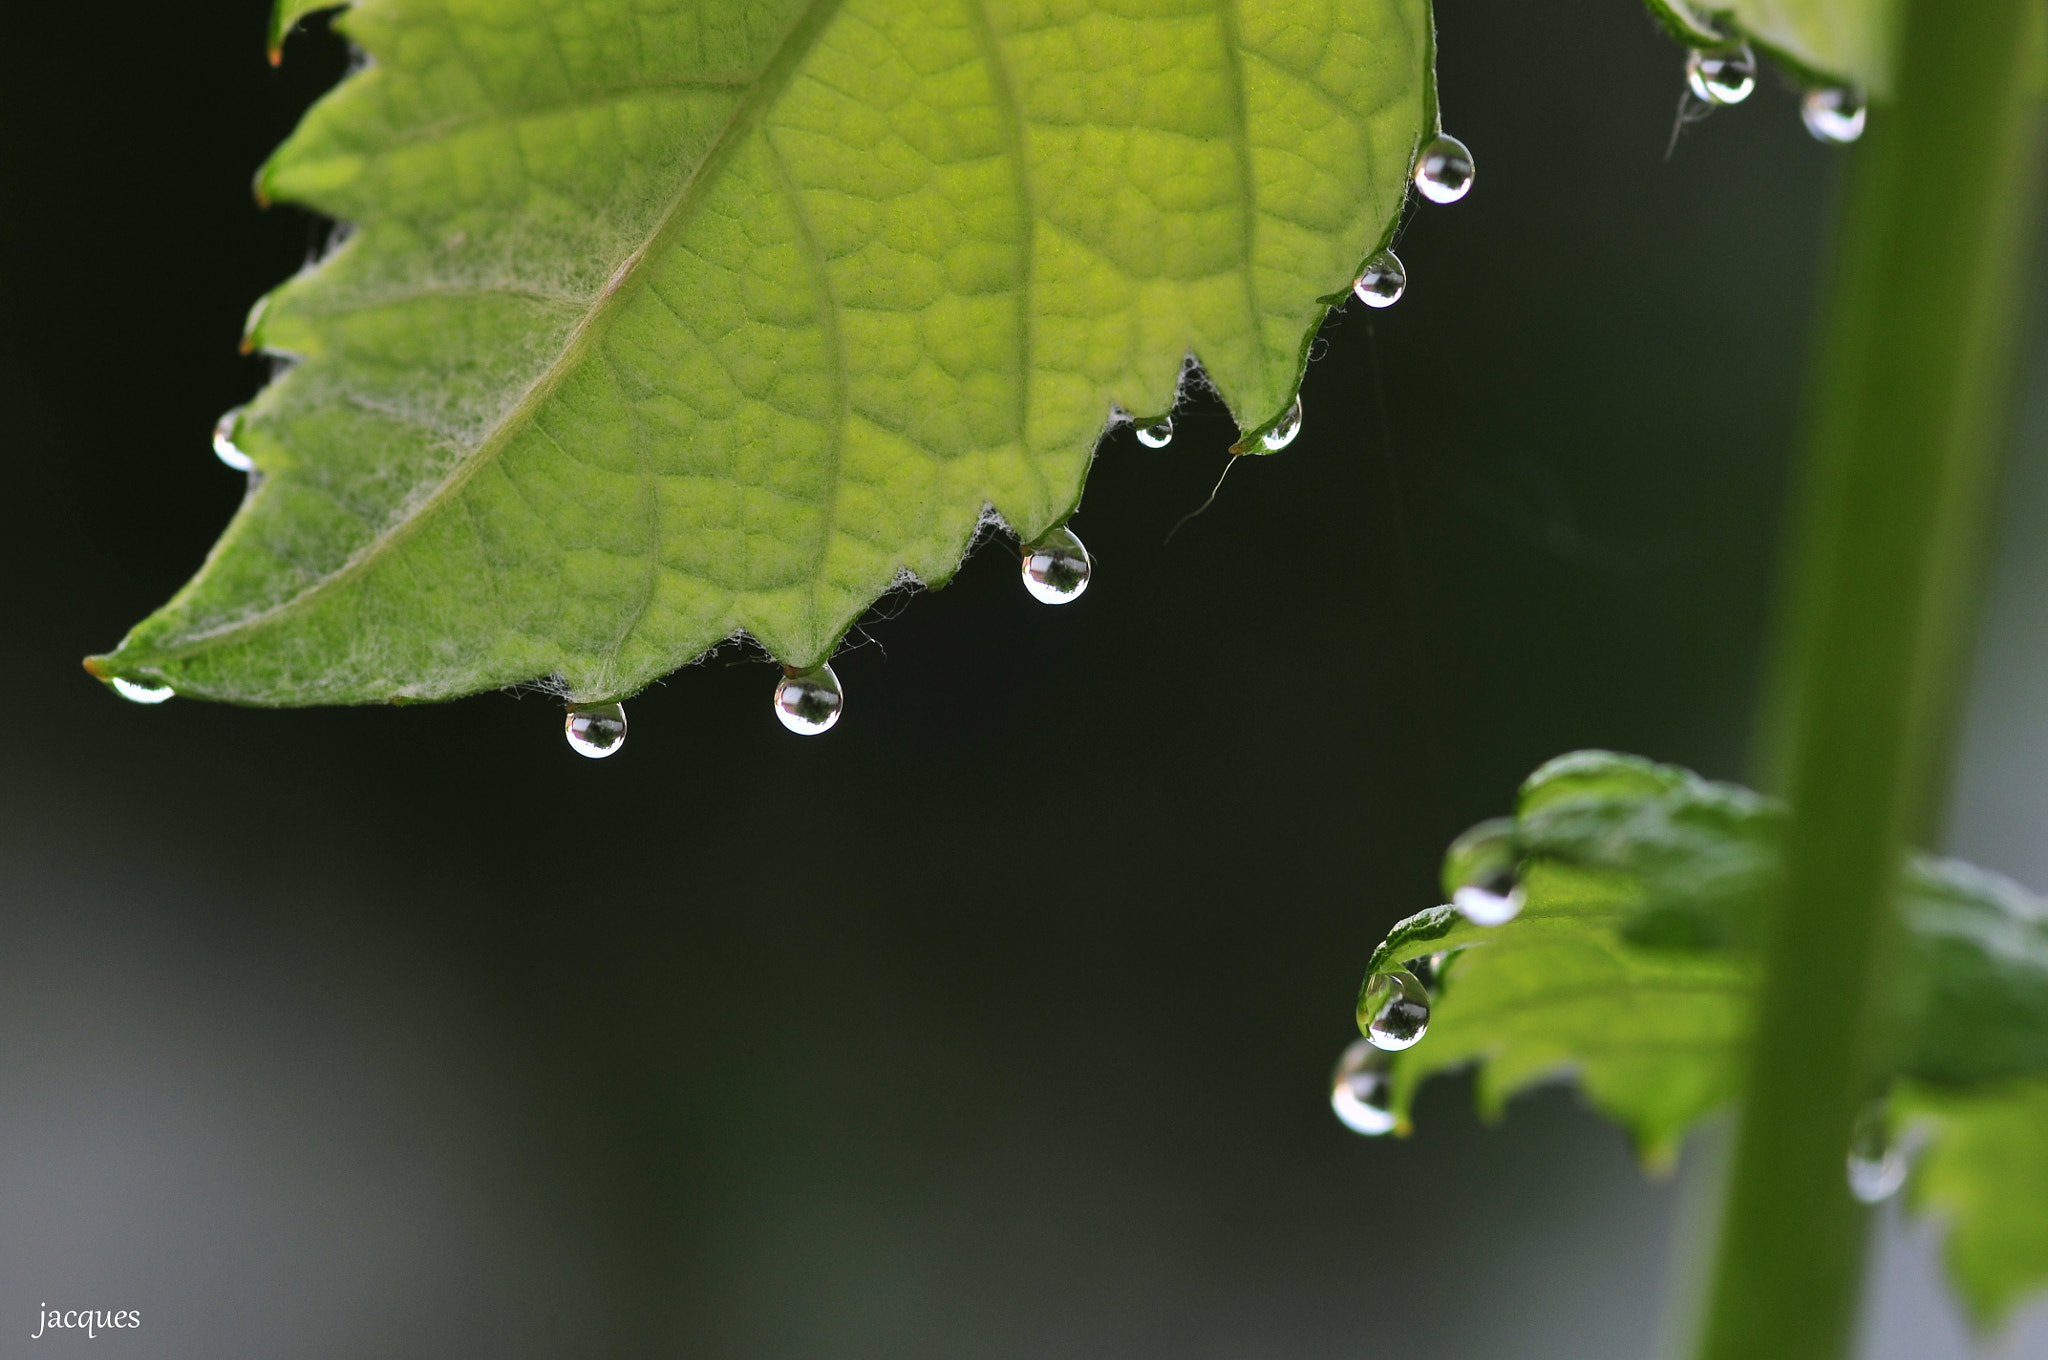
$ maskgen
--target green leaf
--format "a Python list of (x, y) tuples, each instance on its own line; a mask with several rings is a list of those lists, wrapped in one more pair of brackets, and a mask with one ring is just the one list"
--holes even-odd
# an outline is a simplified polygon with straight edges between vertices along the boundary
[(269, 40), (269, 56), (273, 66), (281, 63), (285, 41), (290, 32), (305, 18), (316, 12), (337, 7), (337, 0), (274, 0)]
[(1880, 102), (1891, 95), (1895, 40), (1901, 6), (1894, 0), (1734, 0), (1730, 7), (1733, 22), (1761, 51), (1794, 70), (1824, 75), (1856, 85)]
[(1806, 83), (1830, 81), (1857, 86), (1880, 101), (1889, 96), (1899, 5), (1893, 0), (1699, 0), (1645, 0), (1651, 12), (1675, 39), (1700, 48), (1727, 44), (1731, 38), (1748, 41)]
[(1946, 1220), (1945, 1257), (1951, 1279), (1979, 1326), (1991, 1327), (2048, 1280), (2048, 1143), (2048, 1082), (2030, 1081), (1965, 1093), (1903, 1082), (1893, 1098), (1896, 1119), (1930, 1124), (1934, 1135), (1917, 1162), (1908, 1193), (1913, 1208)]
[[(1445, 892), (1518, 871), (1524, 904), (1516, 919), (1494, 928), (1476, 925), (1451, 906), (1431, 908), (1397, 924), (1368, 962), (1368, 975), (1431, 958), (1438, 981), (1426, 1038), (1391, 1059), (1395, 1115), (1404, 1129), (1418, 1088), (1432, 1075), (1476, 1064), (1479, 1107), (1494, 1118), (1515, 1093), (1548, 1079), (1573, 1078), (1594, 1106), (1628, 1130), (1647, 1164), (1668, 1166), (1692, 1123), (1739, 1096), (1758, 975), (1759, 923), (1777, 878), (1787, 813), (1775, 800), (1631, 756), (1586, 750), (1552, 760), (1525, 782), (1514, 818), (1483, 822), (1453, 844), (1445, 860)], [(2002, 1176), (2021, 1189), (2048, 1175), (2048, 904), (2011, 881), (1954, 860), (1914, 857), (1901, 867), (1897, 907), (1905, 930), (1886, 1017), (1896, 1121), (1923, 1120), (1935, 1130), (1917, 1193), (1952, 1219), (1951, 1262), (1960, 1288), (1984, 1317), (2048, 1281), (2048, 1194), (1998, 1195), (1988, 1182)]]
[[(1559, 757), (1534, 772), (1522, 789), (1513, 838), (1521, 854), (1629, 875), (1640, 889), (1624, 930), (1636, 942), (1681, 945), (1755, 942), (1757, 903), (1777, 869), (1785, 813), (1777, 803), (1734, 785), (1703, 780), (1689, 771), (1604, 751), (1585, 751)], [(1454, 856), (1446, 860), (1446, 875), (1457, 869)]]
[[(875, 598), (906, 579), (946, 582), (991, 510), (1029, 540), (1070, 515), (1113, 404), (1140, 415), (1170, 408), (1191, 355), (1250, 435), (1274, 424), (1294, 400), (1310, 335), (1396, 221), (1418, 139), (1435, 121), (1428, 0), (1156, 0), (1120, 6), (976, 0), (364, 0), (335, 21), (371, 60), (316, 106), (259, 175), (260, 192), (355, 224), (348, 244), (259, 303), (249, 341), (295, 365), (256, 399), (232, 431), (261, 478), (196, 579), (92, 669), (202, 697), (268, 705), (444, 698), (537, 679), (579, 702), (621, 698), (742, 631), (790, 665), (819, 663)], [(282, 0), (279, 33), (313, 6)]]
[(1646, 1163), (1668, 1166), (1695, 1120), (1732, 1100), (1739, 1090), (1742, 1045), (1748, 1032), (1756, 967), (1744, 956), (1640, 950), (1620, 939), (1615, 927), (1640, 901), (1640, 887), (1621, 875), (1539, 862), (1525, 876), (1526, 905), (1513, 923), (1488, 929), (1467, 924), (1444, 935), (1438, 948), (1461, 949), (1448, 963), (1425, 1039), (1393, 1062), (1396, 1112), (1405, 1121), (1416, 1091), (1430, 1076), (1478, 1063), (1477, 1097), (1483, 1114), (1497, 1118), (1509, 1097), (1533, 1085), (1567, 1076), (1574, 1078), (1596, 1108), (1628, 1130)]
[(1995, 1083), (2017, 1076), (2048, 1075), (2048, 904), (2011, 881), (1955, 860), (1915, 859), (1903, 875), (1900, 909), (1907, 923), (1906, 951), (1896, 982), (1897, 1069), (1923, 1080), (1958, 1085)]
[[(1897, 0), (1729, 0), (1724, 4), (1701, 0), (1645, 0), (1646, 8), (1672, 38), (1690, 47), (1711, 49), (1746, 40), (1803, 86), (1847, 85), (1861, 90), (1881, 103), (1891, 95), (1900, 7)], [(2048, 96), (2048, 0), (2033, 5), (2026, 37), (2026, 67), (2031, 73), (2029, 91), (2036, 100)]]

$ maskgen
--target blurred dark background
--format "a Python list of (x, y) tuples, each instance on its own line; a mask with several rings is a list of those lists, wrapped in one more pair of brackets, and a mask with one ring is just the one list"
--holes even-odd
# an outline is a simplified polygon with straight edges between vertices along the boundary
[(1364, 958), (1392, 920), (1433, 903), (1437, 853), (1550, 754), (1602, 744), (1742, 777), (1806, 333), (1838, 154), (1811, 142), (1778, 81), (1689, 131), (1665, 161), (1682, 59), (1634, 5), (1454, 0), (1438, 16), (1445, 120), (1481, 167), (1467, 201), (1412, 212), (1405, 301), (1332, 319), (1294, 447), (1237, 469), (1213, 509), (1161, 543), (1217, 476), (1233, 429), (1213, 405), (1184, 416), (1167, 451), (1107, 440), (1074, 526), (1099, 559), (1090, 593), (1061, 610), (1034, 605), (998, 543), (841, 658), (848, 716), (818, 741), (779, 729), (760, 660), (718, 656), (632, 701), (629, 748), (601, 764), (571, 754), (550, 701), (493, 695), (442, 707), (284, 712), (122, 704), (79, 670), (193, 571), (242, 493), (208, 449), (211, 424), (266, 376), (235, 349), (245, 309), (325, 241), (325, 225), (250, 201), (253, 168), (347, 61), (320, 21), (265, 64), (266, 0), (82, 17), (62, 6), (16, 6), (0, 91), (6, 431), (16, 482), (0, 655), (13, 723), (0, 795), (0, 1354), (29, 1353), (39, 1307), (141, 1308), (145, 1329), (93, 1342), (151, 1356), (1625, 1357), (1652, 1346), (1677, 1189), (1638, 1178), (1620, 1138), (1555, 1089), (1483, 1129), (1456, 1082), (1426, 1097), (1416, 1139), (1364, 1141), (1336, 1124), (1325, 1100)]

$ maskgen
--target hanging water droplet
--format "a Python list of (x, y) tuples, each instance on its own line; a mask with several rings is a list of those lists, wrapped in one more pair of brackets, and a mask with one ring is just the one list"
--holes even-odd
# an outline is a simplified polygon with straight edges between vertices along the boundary
[(233, 435), (244, 408), (238, 407), (222, 415), (217, 423), (213, 435), (213, 449), (218, 459), (229, 468), (246, 473), (254, 470), (254, 461), (233, 442)]
[(1458, 201), (1469, 191), (1476, 172), (1471, 152), (1460, 140), (1440, 133), (1420, 149), (1412, 172), (1415, 185), (1422, 196), (1435, 203), (1446, 204)]
[(1261, 436), (1261, 443), (1268, 452), (1277, 452), (1289, 446), (1300, 432), (1303, 416), (1301, 399), (1298, 394), (1287, 412), (1274, 427)]
[(1497, 926), (1515, 918), (1526, 904), (1526, 893), (1519, 883), (1521, 849), (1512, 817), (1484, 821), (1457, 837), (1445, 856), (1443, 883), (1454, 907), (1469, 920), (1481, 926)]
[(1390, 972), (1376, 973), (1369, 978), (1361, 994), (1358, 1009), (1361, 1025), (1372, 1044), (1384, 1050), (1397, 1051), (1411, 1047), (1425, 1036), (1430, 1016), (1430, 1001), (1428, 991), (1416, 977), (1405, 969), (1397, 969)]
[(1025, 587), (1034, 598), (1045, 604), (1064, 604), (1079, 598), (1087, 589), (1092, 571), (1092, 560), (1078, 537), (1062, 525), (1022, 549), (1022, 576)]
[(163, 703), (174, 696), (174, 690), (169, 686), (133, 681), (120, 677), (114, 677), (111, 682), (113, 689), (124, 698), (137, 704), (152, 705)]
[(1338, 1119), (1355, 1132), (1370, 1136), (1384, 1135), (1394, 1129), (1397, 1122), (1392, 1110), (1392, 1091), (1385, 1053), (1366, 1040), (1359, 1039), (1346, 1048), (1333, 1075), (1331, 1105)]
[(1686, 64), (1687, 81), (1695, 97), (1715, 105), (1732, 105), (1744, 101), (1754, 90), (1756, 82), (1756, 60), (1748, 44), (1735, 49), (1711, 52), (1694, 49), (1688, 53)]
[(571, 749), (583, 756), (594, 759), (608, 757), (622, 748), (628, 727), (622, 704), (610, 703), (587, 706), (572, 706), (565, 716), (565, 734)]
[(1137, 426), (1135, 430), (1136, 437), (1142, 446), (1153, 449), (1166, 448), (1173, 436), (1173, 423), (1170, 415), (1161, 418), (1153, 424)]
[(1863, 97), (1853, 90), (1836, 86), (1811, 89), (1805, 94), (1802, 104), (1802, 118), (1807, 130), (1818, 140), (1838, 145), (1856, 141), (1863, 133), (1866, 120), (1866, 106)]
[(1526, 902), (1526, 891), (1509, 876), (1501, 876), (1479, 883), (1460, 886), (1453, 893), (1452, 905), (1469, 920), (1480, 926), (1497, 926), (1507, 923), (1519, 915)]
[(1353, 292), (1362, 303), (1373, 308), (1389, 308), (1403, 296), (1406, 283), (1405, 267), (1392, 250), (1381, 250), (1368, 260), (1363, 270), (1354, 283)]
[(1910, 1161), (1909, 1150), (1892, 1140), (1887, 1106), (1882, 1100), (1864, 1106), (1854, 1122), (1847, 1159), (1847, 1179), (1852, 1195), (1864, 1204), (1880, 1203), (1898, 1192), (1906, 1179)]
[(789, 731), (802, 735), (818, 735), (830, 730), (839, 719), (843, 710), (843, 692), (835, 672), (826, 664), (807, 669), (785, 667), (783, 677), (774, 691), (774, 705), (777, 717)]

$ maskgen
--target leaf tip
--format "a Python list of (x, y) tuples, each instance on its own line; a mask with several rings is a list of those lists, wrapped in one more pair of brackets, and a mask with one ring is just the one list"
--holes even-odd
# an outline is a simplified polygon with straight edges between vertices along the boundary
[(255, 352), (261, 342), (260, 328), (270, 300), (270, 295), (266, 294), (255, 302), (246, 316), (242, 336), (237, 347), (242, 355), (249, 355)]
[(1669, 1178), (1675, 1171), (1678, 1163), (1680, 1146), (1675, 1138), (1665, 1137), (1655, 1141), (1640, 1143), (1637, 1149), (1637, 1161), (1645, 1176), (1660, 1180)]
[(112, 672), (107, 664), (112, 657), (95, 655), (84, 658), (81, 663), (84, 670), (94, 678), (103, 682), (110, 680)]
[(277, 153), (273, 152), (271, 157), (259, 166), (250, 183), (251, 196), (259, 208), (266, 209), (272, 205), (272, 199), (267, 185)]

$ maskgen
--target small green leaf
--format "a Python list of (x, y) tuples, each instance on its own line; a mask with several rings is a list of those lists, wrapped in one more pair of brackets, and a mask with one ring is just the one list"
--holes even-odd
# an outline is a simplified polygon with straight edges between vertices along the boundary
[(1464, 927), (1444, 933), (1434, 948), (1462, 948), (1449, 963), (1424, 1041), (1394, 1060), (1396, 1112), (1405, 1121), (1419, 1085), (1435, 1074), (1479, 1063), (1477, 1095), (1483, 1113), (1496, 1118), (1511, 1095), (1561, 1076), (1574, 1078), (1597, 1109), (1627, 1129), (1646, 1163), (1668, 1166), (1688, 1128), (1699, 1118), (1732, 1100), (1739, 1088), (1742, 1047), (1748, 1032), (1755, 968), (1745, 956), (1644, 950), (1629, 946), (1615, 931), (1620, 920), (1640, 904), (1640, 886), (1623, 874), (1538, 862), (1526, 871), (1526, 904), (1517, 919), (1498, 928)]
[[(1738, 1097), (1756, 983), (1760, 923), (1777, 879), (1787, 813), (1775, 800), (1634, 757), (1587, 750), (1548, 762), (1524, 784), (1515, 818), (1483, 822), (1453, 844), (1444, 864), (1446, 892), (1518, 865), (1525, 902), (1519, 917), (1496, 927), (1476, 926), (1451, 906), (1432, 908), (1398, 924), (1369, 960), (1368, 976), (1422, 956), (1443, 955), (1428, 1033), (1420, 1044), (1391, 1058), (1396, 1117), (1404, 1129), (1419, 1085), (1435, 1074), (1478, 1063), (1478, 1104), (1492, 1117), (1515, 1092), (1556, 1077), (1575, 1079), (1593, 1105), (1629, 1131), (1647, 1164), (1668, 1165), (1693, 1122)], [(2048, 904), (2007, 879), (1953, 860), (1913, 856), (1901, 869), (1897, 902), (1904, 938), (1886, 1016), (1898, 1121), (1924, 1117), (1936, 1130), (1923, 1177), (1927, 1195), (1957, 1223), (1950, 1253), (1958, 1284), (1985, 1315), (2048, 1280), (2048, 1193), (1999, 1197), (1985, 1186), (1974, 1148), (2024, 1190), (2048, 1169), (2048, 1108)], [(2041, 1141), (2021, 1147), (2027, 1127)]]
[[(1707, 781), (1682, 769), (1603, 751), (1582, 751), (1550, 761), (1524, 783), (1516, 818), (1484, 822), (1454, 842), (1445, 859), (1445, 892), (1503, 865), (1569, 867), (1615, 885), (1623, 904), (1602, 927), (1626, 943), (1660, 951), (1748, 951), (1759, 945), (1760, 921), (1777, 872), (1787, 814), (1779, 803), (1734, 785)], [(1979, 1083), (2048, 1072), (2048, 905), (2008, 879), (1954, 860), (1915, 856), (1903, 868), (1898, 891), (1907, 947), (1897, 970), (1891, 1012), (1896, 1070), (1931, 1082)], [(1497, 937), (1442, 906), (1400, 923), (1368, 962), (1368, 974), (1415, 956)], [(1534, 908), (1542, 879), (1527, 887)]]
[[(579, 702), (620, 699), (741, 631), (798, 667), (823, 662), (862, 611), (900, 581), (947, 581), (991, 508), (1028, 540), (1071, 514), (1110, 411), (1167, 411), (1192, 355), (1250, 435), (1286, 413), (1326, 306), (1394, 229), (1418, 140), (1435, 122), (1428, 0), (1154, 0), (1138, 6), (942, 0), (362, 0), (335, 22), (371, 61), (315, 107), (260, 173), (260, 192), (355, 224), (346, 246), (271, 294), (252, 321), (251, 342), (295, 365), (251, 404), (233, 433), (261, 477), (197, 578), (92, 668), (197, 696), (264, 705), (438, 699), (539, 679)], [(281, 0), (276, 36), (315, 6)]]
[(1954, 1091), (1903, 1082), (1893, 1095), (1896, 1116), (1903, 1120), (1925, 1120), (1934, 1134), (1916, 1165), (1908, 1193), (1913, 1208), (1946, 1220), (1945, 1259), (1951, 1279), (1980, 1327), (1992, 1327), (2048, 1280), (2048, 1082), (2024, 1081), (1984, 1090)]

